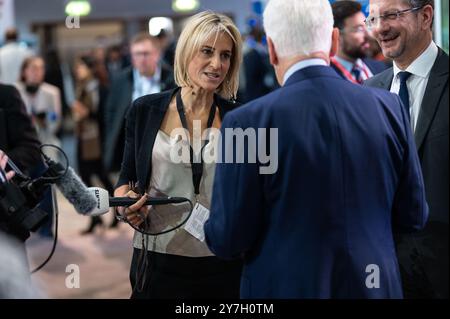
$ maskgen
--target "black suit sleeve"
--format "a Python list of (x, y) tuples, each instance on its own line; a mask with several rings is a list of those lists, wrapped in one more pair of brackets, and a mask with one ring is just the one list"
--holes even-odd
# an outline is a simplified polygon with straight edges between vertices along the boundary
[(41, 159), (39, 149), (40, 143), (30, 118), (27, 114), (25, 108), (18, 91), (14, 87), (10, 86), (0, 85), (0, 107), (3, 111), (4, 119), (6, 130), (6, 145), (1, 145), (10, 158), (23, 170), (28, 170), (35, 166)]

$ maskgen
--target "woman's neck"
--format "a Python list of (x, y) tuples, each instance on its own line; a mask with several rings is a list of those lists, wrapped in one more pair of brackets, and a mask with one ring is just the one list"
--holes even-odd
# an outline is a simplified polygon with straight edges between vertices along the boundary
[(185, 112), (193, 113), (193, 115), (201, 113), (206, 110), (210, 111), (209, 110), (213, 102), (214, 98), (214, 92), (203, 90), (205, 89), (199, 88), (183, 87), (181, 90), (181, 95), (183, 103), (185, 108)]

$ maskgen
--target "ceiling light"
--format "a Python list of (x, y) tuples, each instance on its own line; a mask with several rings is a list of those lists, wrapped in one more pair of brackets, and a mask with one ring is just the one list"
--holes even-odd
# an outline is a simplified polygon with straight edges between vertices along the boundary
[(173, 0), (172, 5), (172, 9), (176, 12), (188, 12), (196, 10), (200, 5), (200, 4), (199, 0)]
[(67, 3), (65, 10), (66, 14), (70, 16), (85, 16), (90, 14), (91, 8), (89, 1), (83, 0), (74, 0)]

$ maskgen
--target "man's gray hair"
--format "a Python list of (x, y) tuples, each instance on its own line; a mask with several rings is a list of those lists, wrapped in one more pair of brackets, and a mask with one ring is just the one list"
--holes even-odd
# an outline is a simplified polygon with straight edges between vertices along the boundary
[(314, 52), (324, 52), (328, 54), (331, 48), (333, 26), (334, 22), (331, 6), (328, 0), (270, 0), (264, 12), (264, 26), (267, 36), (271, 38), (274, 44), (277, 54), (281, 57), (289, 57), (297, 55), (309, 55)]
[[(434, 0), (404, 0), (404, 2), (409, 4), (411, 8), (422, 8), (427, 5), (431, 5), (433, 9), (435, 8), (434, 5)], [(434, 16), (433, 19), (431, 26), (431, 29), (433, 29), (434, 20)]]

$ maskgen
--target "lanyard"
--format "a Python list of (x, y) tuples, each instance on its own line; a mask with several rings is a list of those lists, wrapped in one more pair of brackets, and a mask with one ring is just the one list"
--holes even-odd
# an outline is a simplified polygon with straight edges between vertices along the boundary
[[(331, 60), (334, 65), (342, 72), (347, 79), (355, 84), (360, 84), (357, 80), (338, 60), (333, 57), (332, 56)], [(367, 71), (365, 65), (361, 66), (361, 71), (365, 73), (367, 79), (368, 77), (369, 79), (369, 75)]]
[[(203, 148), (208, 144), (209, 140), (206, 140), (204, 145), (200, 151), (200, 161), (194, 161), (194, 154), (193, 149), (191, 144), (189, 148), (190, 150), (190, 161), (192, 169), (192, 175), (195, 194), (198, 195), (200, 194), (200, 184), (203, 172)], [(176, 102), (177, 108), (183, 128), (189, 132), (186, 118), (184, 109), (184, 105), (181, 96), (181, 88), (176, 95)], [(206, 130), (211, 128), (215, 117), (216, 109), (215, 104), (214, 100), (210, 110)]]

